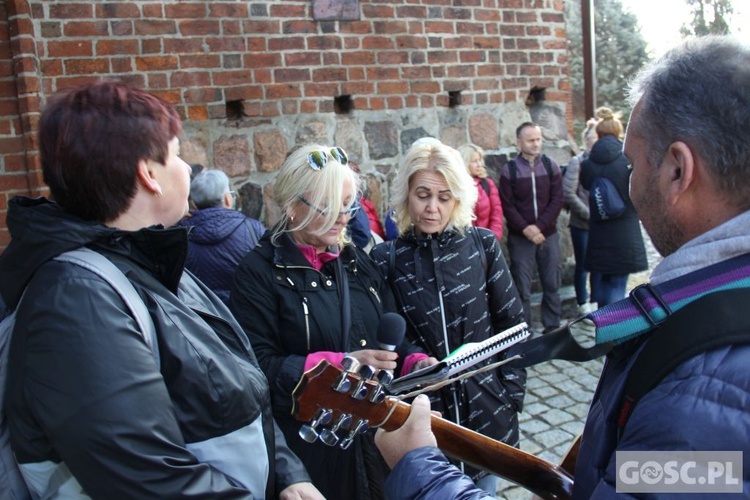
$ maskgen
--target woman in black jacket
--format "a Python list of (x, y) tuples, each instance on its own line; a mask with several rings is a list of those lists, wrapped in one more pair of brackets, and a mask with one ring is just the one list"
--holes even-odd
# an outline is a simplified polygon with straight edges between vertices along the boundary
[[(599, 138), (592, 148), (589, 157), (581, 163), (580, 183), (588, 191), (596, 179), (602, 177), (609, 179), (615, 186), (626, 207), (624, 213), (619, 217), (602, 220), (592, 217), (589, 222), (589, 238), (585, 262), (586, 269), (591, 273), (591, 299), (601, 307), (624, 298), (629, 274), (647, 269), (648, 265), (639, 221), (629, 195), (629, 183), (630, 175), (629, 162), (622, 152), (623, 145), (619, 138), (623, 132), (623, 126), (609, 108), (598, 108), (597, 113), (599, 121), (595, 129)], [(597, 209), (590, 197), (590, 213)]]
[(340, 367), (345, 354), (377, 369), (395, 370), (399, 356), (411, 365), (429, 363), (425, 354), (406, 355), (416, 350), (403, 341), (404, 350), (393, 352), (381, 350), (378, 345), (377, 331), (381, 315), (395, 308), (390, 291), (368, 256), (349, 241), (346, 230), (352, 214), (359, 208), (355, 203), (359, 177), (348, 165), (346, 154), (341, 148), (313, 145), (303, 147), (290, 154), (279, 172), (274, 185), (275, 198), (282, 211), (282, 218), (240, 263), (230, 298), (230, 306), (249, 336), (258, 360), (270, 383), (274, 414), (290, 446), (301, 458), (317, 487), (328, 499), (382, 499), (382, 485), (388, 470), (373, 443), (371, 433), (359, 436), (348, 450), (328, 446), (319, 441), (309, 444), (298, 436), (301, 424), (292, 417), (292, 392), (303, 373), (324, 359)]
[[(520, 323), (523, 317), (523, 309), (496, 237), (489, 229), (472, 227), (473, 207), (479, 194), (459, 152), (435, 140), (421, 139), (412, 146), (394, 180), (391, 198), (399, 231), (398, 239), (375, 246), (371, 254), (390, 284), (400, 311), (407, 321), (407, 339), (436, 358), (443, 358), (463, 344), (482, 341)], [(430, 393), (432, 408), (441, 411), (444, 417), (471, 429), (514, 446), (519, 444), (517, 412), (521, 411), (525, 390), (525, 371), (500, 367)], [(494, 495), (496, 491), (496, 477), (470, 468), (466, 471), (478, 482), (478, 486)], [(494, 357), (481, 364), (486, 365), (499, 360)]]

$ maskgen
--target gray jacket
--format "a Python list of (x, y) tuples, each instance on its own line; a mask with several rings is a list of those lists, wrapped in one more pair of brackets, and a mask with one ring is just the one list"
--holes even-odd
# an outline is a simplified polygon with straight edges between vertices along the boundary
[(589, 229), (589, 192), (581, 185), (579, 180), (581, 163), (588, 158), (588, 154), (584, 152), (570, 159), (565, 175), (563, 177), (563, 199), (570, 211), (570, 226), (587, 230)]

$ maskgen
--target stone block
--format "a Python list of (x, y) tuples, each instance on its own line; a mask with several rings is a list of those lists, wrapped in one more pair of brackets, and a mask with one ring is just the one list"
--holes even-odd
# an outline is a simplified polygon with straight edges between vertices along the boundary
[(395, 158), (398, 154), (398, 128), (395, 123), (388, 121), (367, 121), (364, 126), (364, 131), (365, 139), (368, 145), (371, 160), (378, 160), (388, 158)]
[(245, 135), (233, 135), (228, 137), (223, 135), (214, 142), (214, 155), (213, 166), (225, 172), (229, 177), (248, 176), (251, 171), (251, 164), (250, 145)]
[(499, 130), (497, 118), (490, 114), (478, 114), (470, 117), (468, 122), (469, 136), (470, 142), (485, 150), (494, 150), (498, 148), (499, 142)]
[(329, 145), (329, 140), (327, 132), (326, 125), (323, 121), (312, 121), (300, 125), (297, 131), (295, 139), (295, 144), (298, 145), (314, 144)]
[(260, 131), (255, 133), (253, 137), (254, 143), (256, 165), (259, 172), (275, 172), (281, 167), (286, 157), (288, 150), (287, 141), (280, 131), (276, 130)]

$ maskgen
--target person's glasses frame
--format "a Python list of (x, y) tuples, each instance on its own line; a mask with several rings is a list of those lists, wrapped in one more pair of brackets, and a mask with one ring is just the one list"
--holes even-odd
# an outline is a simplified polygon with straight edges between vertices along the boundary
[[(338, 216), (345, 216), (352, 217), (359, 211), (361, 207), (359, 203), (355, 202), (349, 209), (342, 211), (338, 212)], [(300, 195), (298, 198), (302, 203), (309, 207), (313, 209), (322, 216), (327, 216), (328, 212), (317, 207), (307, 200), (307, 199)]]
[(348, 157), (345, 151), (339, 147), (334, 147), (327, 150), (317, 150), (309, 153), (307, 157), (308, 165), (313, 169), (317, 171), (321, 170), (327, 164), (329, 155), (342, 165), (348, 165)]

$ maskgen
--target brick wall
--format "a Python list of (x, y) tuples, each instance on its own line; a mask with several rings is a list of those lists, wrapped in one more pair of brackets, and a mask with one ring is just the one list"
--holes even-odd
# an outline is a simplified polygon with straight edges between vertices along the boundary
[(551, 152), (565, 157), (570, 116), (563, 0), (359, 0), (359, 21), (313, 20), (313, 0), (239, 1), (153, 1), (7, 0), (0, 14), (0, 248), (8, 243), (4, 214), (9, 196), (45, 193), (38, 167), (35, 127), (41, 104), (54, 90), (101, 77), (118, 78), (152, 91), (174, 104), (185, 121), (184, 159), (226, 170), (243, 196), (243, 210), (270, 223), (275, 217), (270, 184), (288, 149), (310, 141), (342, 145), (365, 171), (386, 185), (405, 148), (420, 135), (433, 135), (452, 145), (473, 141), (500, 158), (514, 150), (513, 128), (530, 117), (542, 123)]

